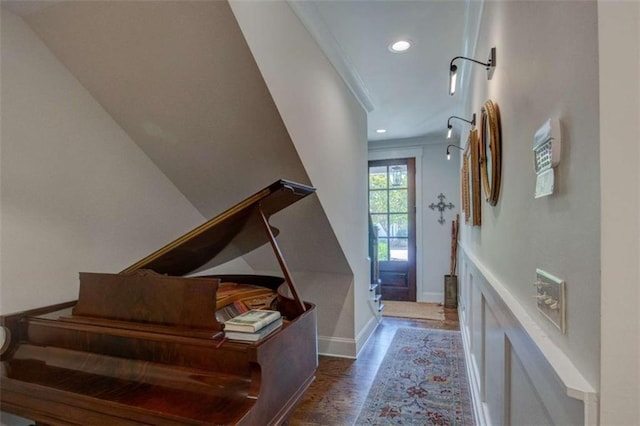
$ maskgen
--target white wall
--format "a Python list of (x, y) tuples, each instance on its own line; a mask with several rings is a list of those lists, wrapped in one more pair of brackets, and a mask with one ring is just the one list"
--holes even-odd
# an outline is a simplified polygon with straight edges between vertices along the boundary
[[(497, 66), (492, 80), (488, 81), (483, 67), (472, 66), (469, 90), (455, 95), (468, 96), (466, 104), (471, 106), (465, 115), (477, 112), (488, 98), (497, 103), (501, 112), (503, 162), (500, 198), (495, 208), (483, 202), (481, 228), (462, 228), (463, 262), (468, 262), (470, 271), (476, 271), (462, 304), (469, 310), (464, 325), (483, 345), (473, 345), (477, 389), (482, 395), (484, 417), (497, 425), (509, 414), (522, 419), (516, 411), (523, 407), (516, 401), (542, 397), (543, 407), (552, 422), (559, 424), (597, 421), (592, 392), (599, 387), (600, 364), (600, 207), (597, 8), (595, 2), (507, 2), (484, 2), (475, 57), (484, 59), (493, 45), (497, 48)], [(534, 199), (535, 178), (532, 154), (533, 135), (538, 127), (549, 117), (560, 118), (563, 132), (563, 158), (556, 172), (556, 192), (550, 197)], [(533, 296), (536, 267), (566, 280), (567, 331), (565, 335), (537, 312)], [(541, 371), (547, 382), (533, 379), (525, 385), (518, 369), (510, 369), (516, 361), (529, 368), (522, 355), (531, 353), (548, 364)], [(566, 393), (589, 400), (583, 405), (586, 411), (578, 415), (569, 402), (557, 411), (543, 394)], [(520, 361), (506, 359), (510, 349), (520, 356)], [(569, 376), (558, 370), (572, 371)], [(580, 385), (572, 386), (567, 381), (574, 381)], [(533, 339), (533, 345), (521, 343)]]
[[(444, 303), (444, 275), (450, 274), (451, 234), (451, 222), (461, 210), (460, 183), (459, 179), (460, 167), (459, 150), (453, 148), (451, 152), (451, 160), (446, 160), (446, 145), (455, 141), (446, 141), (442, 143), (424, 145), (423, 159), (423, 186), (422, 190), (423, 202), (422, 208), (423, 222), (423, 287), (420, 301)], [(438, 222), (441, 212), (429, 208), (429, 204), (438, 204), (440, 200), (436, 197), (441, 193), (446, 196), (445, 203), (453, 203), (455, 208), (446, 210), (442, 215), (446, 221), (443, 225)], [(461, 214), (460, 221), (465, 221)]]
[(640, 2), (598, 1), (598, 18), (600, 74), (600, 126), (602, 263), (601, 330), (601, 395), (600, 418), (603, 425), (640, 424), (640, 297), (640, 172), (640, 144), (638, 139), (640, 125)]
[[(410, 157), (416, 158), (416, 229), (417, 246), (416, 299), (421, 302), (444, 303), (444, 275), (450, 274), (451, 222), (460, 211), (460, 183), (459, 179), (460, 167), (459, 150), (452, 148), (451, 160), (446, 160), (446, 146), (450, 143), (459, 144), (458, 140), (445, 141), (431, 137), (419, 137), (415, 138), (369, 142), (369, 160)], [(439, 224), (440, 212), (429, 208), (429, 204), (438, 204), (440, 192), (446, 196), (445, 202), (454, 204), (454, 209), (447, 209), (443, 212), (444, 224)]]
[(77, 298), (78, 271), (118, 272), (203, 221), (202, 217), (51, 53), (19, 17), (2, 10), (2, 72), (1, 76), (2, 128), (2, 170), (1, 310), (4, 314)]
[(231, 5), (234, 13), (312, 183), (317, 189), (317, 194), (353, 273), (352, 278), (345, 282), (345, 276), (335, 276), (336, 281), (346, 283), (337, 291), (328, 293), (319, 287), (316, 292), (323, 297), (325, 305), (331, 306), (331, 312), (319, 316), (320, 352), (326, 351), (333, 336), (351, 341), (352, 351), (343, 355), (354, 356), (368, 335), (360, 336), (363, 329), (373, 329), (374, 312), (367, 303), (369, 280), (367, 236), (366, 114), (315, 42), (285, 1), (261, 2), (232, 1)]

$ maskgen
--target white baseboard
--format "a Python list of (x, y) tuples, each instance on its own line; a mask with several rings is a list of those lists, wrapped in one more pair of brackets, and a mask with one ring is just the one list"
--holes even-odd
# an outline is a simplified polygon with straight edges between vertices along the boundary
[(424, 292), (419, 295), (417, 302), (432, 303), (443, 303), (444, 301), (444, 293), (442, 292)]
[(379, 314), (372, 317), (368, 322), (362, 329), (356, 338), (356, 358), (369, 339), (373, 334), (380, 323), (382, 315)]
[(356, 359), (360, 351), (375, 331), (380, 321), (380, 316), (373, 316), (362, 329), (355, 339), (342, 338), (326, 336), (318, 336), (318, 351), (320, 355), (339, 357), (343, 358)]
[(319, 355), (355, 359), (356, 357), (356, 343), (355, 339), (351, 339), (325, 336), (318, 336), (318, 351)]

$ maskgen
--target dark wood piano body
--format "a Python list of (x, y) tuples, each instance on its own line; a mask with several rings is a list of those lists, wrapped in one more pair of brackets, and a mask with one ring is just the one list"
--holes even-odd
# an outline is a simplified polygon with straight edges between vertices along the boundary
[[(285, 181), (279, 181), (118, 274), (81, 274), (79, 301), (36, 309), (2, 317), (2, 323), (9, 336), (2, 349), (2, 370), (0, 376), (2, 410), (46, 424), (245, 424), (249, 425), (278, 424), (286, 419), (313, 379), (317, 365), (316, 314), (314, 304), (300, 301), (275, 239), (276, 230), (268, 224), (268, 216), (312, 192), (312, 188)], [(256, 343), (235, 342), (223, 339), (223, 325), (215, 319), (216, 293), (220, 280), (261, 285), (277, 292), (278, 308), (287, 319), (282, 328)], [(186, 278), (181, 276), (222, 263), (265, 243), (271, 243), (285, 277), (225, 276)]]

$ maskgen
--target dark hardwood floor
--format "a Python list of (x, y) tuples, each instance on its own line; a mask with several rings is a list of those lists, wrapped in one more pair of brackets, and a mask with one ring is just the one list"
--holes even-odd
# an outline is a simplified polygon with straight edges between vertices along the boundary
[(288, 421), (288, 426), (303, 425), (350, 425), (354, 423), (396, 330), (401, 327), (427, 328), (459, 330), (458, 314), (456, 309), (445, 309), (445, 320), (441, 321), (404, 319), (400, 318), (384, 317), (374, 333), (362, 350), (357, 360), (324, 356), (320, 356), (315, 380), (306, 393), (301, 403)]

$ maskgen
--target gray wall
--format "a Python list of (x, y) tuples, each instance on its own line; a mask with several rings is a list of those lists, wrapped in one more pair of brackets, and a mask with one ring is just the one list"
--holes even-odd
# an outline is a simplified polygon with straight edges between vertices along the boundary
[[(544, 372), (555, 378), (560, 361), (567, 361), (575, 377), (581, 378), (586, 389), (598, 389), (600, 368), (600, 207), (597, 8), (595, 2), (485, 2), (475, 56), (484, 61), (491, 47), (497, 47), (497, 67), (492, 80), (488, 81), (483, 66), (468, 67), (470, 86), (455, 96), (466, 96), (466, 114), (478, 113), (488, 98), (499, 104), (502, 122), (502, 184), (498, 203), (495, 207), (482, 203), (482, 226), (478, 228), (462, 227), (463, 262), (469, 265), (463, 280), (467, 297), (462, 303), (467, 309), (464, 326), (470, 336), (477, 335), (484, 345), (472, 345), (478, 374), (479, 389), (485, 389), (485, 414), (493, 422), (507, 421), (503, 417), (509, 408), (518, 409), (517, 395), (508, 394), (509, 388), (492, 385), (513, 382), (512, 391), (528, 389), (510, 374), (504, 355), (509, 348), (531, 351), (531, 346), (516, 347), (508, 334), (509, 327), (523, 327), (532, 336), (548, 367)], [(563, 139), (562, 161), (556, 171), (556, 192), (550, 197), (534, 200), (535, 174), (533, 167), (532, 145), (534, 132), (550, 117), (561, 120)], [(564, 335), (537, 312), (533, 296), (536, 267), (566, 280), (567, 329)], [(568, 409), (568, 417), (556, 417), (550, 406), (545, 406), (553, 422), (582, 422), (580, 410)], [(531, 384), (536, 393), (554, 392), (555, 386), (567, 386), (560, 379), (560, 384)], [(501, 310), (516, 316), (515, 321), (500, 320)], [(516, 362), (512, 374), (518, 374), (520, 364)]]

